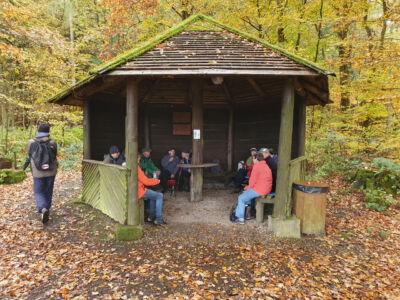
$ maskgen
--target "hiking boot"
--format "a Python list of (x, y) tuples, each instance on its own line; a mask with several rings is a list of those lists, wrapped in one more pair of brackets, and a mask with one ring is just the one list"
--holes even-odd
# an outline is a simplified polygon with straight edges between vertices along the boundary
[(43, 224), (47, 223), (49, 219), (49, 210), (45, 208), (43, 208), (42, 211), (42, 218), (41, 216), (42, 222)]
[(245, 220), (250, 220), (255, 218), (252, 214), (252, 210), (251, 206), (246, 206), (245, 209)]
[(151, 216), (147, 217), (146, 221), (150, 223), (153, 223), (155, 219), (155, 217), (149, 217)]
[(236, 218), (236, 219), (231, 222), (238, 225), (244, 225), (245, 224), (244, 219)]
[(162, 219), (155, 219), (154, 222), (155, 225), (163, 226), (167, 226), (167, 223)]
[(242, 187), (235, 187), (234, 192), (235, 193), (240, 193), (242, 189)]

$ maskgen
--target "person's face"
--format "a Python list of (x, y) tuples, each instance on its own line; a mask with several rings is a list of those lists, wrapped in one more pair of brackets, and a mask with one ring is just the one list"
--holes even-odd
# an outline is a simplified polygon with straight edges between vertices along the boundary
[(170, 156), (174, 156), (175, 154), (175, 150), (169, 150), (168, 152)]
[(149, 158), (150, 156), (150, 152), (143, 152), (143, 156), (146, 158)]
[(253, 156), (255, 156), (257, 152), (253, 150), (252, 152), (251, 150), (251, 156), (255, 157)]
[(115, 159), (117, 159), (119, 157), (120, 153), (118, 152), (116, 153), (111, 154), (111, 156)]
[(140, 160), (141, 158), (138, 154), (137, 163), (140, 164)]
[(182, 152), (181, 155), (182, 158), (187, 159), (189, 158), (189, 154), (187, 153)]

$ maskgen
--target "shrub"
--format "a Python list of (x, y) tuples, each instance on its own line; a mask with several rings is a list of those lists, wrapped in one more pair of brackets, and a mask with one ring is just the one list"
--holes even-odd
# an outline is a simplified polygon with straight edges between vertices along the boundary
[(384, 190), (380, 189), (376, 189), (372, 190), (366, 189), (364, 192), (365, 198), (367, 202), (365, 203), (365, 207), (371, 209), (373, 209), (380, 212), (384, 211), (391, 205), (396, 203), (396, 201), (393, 197), (393, 196), (385, 192)]
[(25, 179), (27, 178), (26, 172), (22, 170), (2, 169), (0, 171), (0, 184), (12, 184), (21, 182)]

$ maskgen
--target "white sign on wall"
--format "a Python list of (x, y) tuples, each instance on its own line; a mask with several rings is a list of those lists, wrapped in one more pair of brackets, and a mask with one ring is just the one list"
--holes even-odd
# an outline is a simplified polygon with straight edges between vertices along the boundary
[(193, 132), (193, 139), (198, 140), (200, 139), (200, 129), (194, 129)]

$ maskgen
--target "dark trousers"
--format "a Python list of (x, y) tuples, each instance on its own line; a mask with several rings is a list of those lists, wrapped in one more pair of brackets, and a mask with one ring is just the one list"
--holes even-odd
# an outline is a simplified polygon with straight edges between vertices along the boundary
[(235, 182), (235, 187), (241, 187), (241, 185), (245, 179), (245, 178), (247, 174), (247, 170), (242, 168), (243, 169), (239, 169), (236, 174), (234, 182)]
[[(171, 173), (167, 170), (163, 169), (160, 176), (160, 182), (165, 191), (167, 190), (167, 182), (170, 178), (171, 177)], [(178, 179), (176, 177), (177, 174), (174, 174), (175, 176), (174, 180)]]
[(178, 186), (178, 190), (180, 191), (184, 190), (186, 191), (190, 191), (190, 173), (186, 171), (182, 171), (180, 175), (179, 174)]
[(33, 178), (34, 184), (34, 195), (37, 207), (39, 213), (41, 213), (43, 208), (50, 210), (52, 202), (52, 198), (54, 185), (55, 176), (51, 176), (49, 177), (37, 178)]

